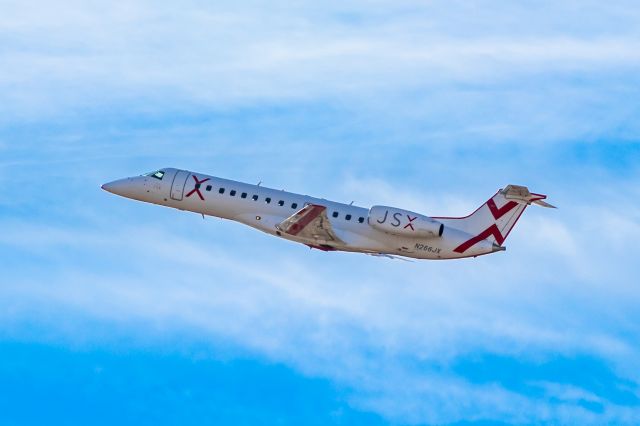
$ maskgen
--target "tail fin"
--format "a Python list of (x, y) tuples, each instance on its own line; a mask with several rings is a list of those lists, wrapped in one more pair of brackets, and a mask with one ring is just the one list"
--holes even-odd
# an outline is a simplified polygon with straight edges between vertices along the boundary
[(487, 240), (502, 246), (513, 227), (528, 205), (532, 203), (545, 207), (556, 208), (542, 200), (546, 199), (545, 195), (530, 193), (527, 187), (514, 185), (510, 185), (500, 190), (490, 199), (469, 216), (458, 218), (434, 218), (449, 227), (461, 230), (475, 236), (453, 250), (461, 254), (481, 240)]

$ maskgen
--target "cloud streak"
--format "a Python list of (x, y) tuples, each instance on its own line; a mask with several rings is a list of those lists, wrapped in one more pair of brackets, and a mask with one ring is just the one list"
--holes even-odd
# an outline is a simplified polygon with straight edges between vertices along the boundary
[[(114, 350), (148, 340), (166, 349), (180, 346), (175, 340), (208, 345), (211, 353), (233, 346), (262, 361), (281, 363), (306, 376), (323, 378), (347, 390), (349, 403), (398, 424), (443, 423), (477, 421), (580, 423), (638, 423), (638, 290), (635, 284), (636, 242), (640, 237), (638, 146), (638, 8), (635, 3), (557, 2), (518, 4), (413, 1), (337, 4), (270, 2), (203, 4), (136, 1), (125, 4), (67, 1), (58, 4), (9, 2), (0, 18), (0, 113), (0, 225), (0, 263), (0, 335), (5, 340), (52, 341), (70, 346), (94, 347), (124, 335)], [(396, 205), (431, 215), (467, 214), (501, 186), (513, 182), (549, 194), (558, 211), (529, 210), (507, 242), (509, 252), (472, 260), (406, 264), (350, 254), (318, 253), (233, 224), (114, 198), (99, 191), (100, 182), (164, 166), (177, 166), (349, 202)]]
[[(141, 98), (149, 109), (155, 104), (168, 105), (194, 104), (217, 108), (286, 101), (306, 101), (320, 99), (342, 102), (350, 98), (372, 98), (371, 93), (386, 97), (417, 90), (435, 90), (444, 86), (463, 87), (498, 84), (529, 85), (541, 76), (563, 79), (578, 73), (589, 80), (613, 71), (630, 77), (636, 74), (640, 61), (636, 48), (640, 36), (627, 25), (618, 30), (585, 35), (578, 31), (561, 33), (509, 35), (487, 31), (481, 14), (474, 20), (462, 20), (469, 28), (463, 35), (453, 31), (447, 34), (433, 30), (420, 19), (411, 19), (408, 10), (417, 9), (416, 15), (424, 18), (430, 13), (448, 13), (445, 8), (408, 3), (382, 21), (380, 17), (349, 20), (349, 13), (335, 6), (321, 12), (307, 5), (287, 11), (282, 5), (282, 16), (274, 20), (270, 10), (222, 4), (204, 9), (190, 5), (178, 12), (165, 4), (155, 5), (139, 2), (125, 8), (99, 2), (91, 3), (66, 2), (57, 9), (55, 21), (49, 18), (52, 12), (45, 3), (36, 14), (16, 4), (9, 8), (0, 23), (0, 33), (6, 41), (0, 60), (4, 72), (0, 78), (0, 90), (12, 103), (12, 109), (4, 111), (15, 119), (26, 114), (55, 115), (80, 109), (122, 105)], [(543, 19), (527, 10), (517, 8), (513, 11), (521, 21)], [(460, 15), (478, 13), (475, 7), (458, 5)], [(426, 21), (437, 27), (437, 14)], [(544, 15), (553, 14), (554, 6), (549, 2), (550, 10)], [(511, 28), (514, 22), (496, 25)], [(44, 28), (49, 37), (41, 37)], [(631, 86), (619, 90), (634, 91)]]
[[(97, 230), (34, 226), (27, 223), (15, 223), (7, 227), (0, 244), (42, 258), (44, 262), (62, 262), (58, 273), (16, 279), (15, 285), (2, 288), (6, 323), (17, 323), (37, 312), (105, 321), (122, 328), (144, 323), (138, 333), (168, 334), (188, 330), (216, 340), (226, 340), (275, 361), (288, 363), (308, 375), (328, 377), (352, 389), (352, 403), (362, 409), (372, 410), (398, 422), (420, 423), (462, 420), (473, 416), (521, 422), (525, 419), (580, 419), (586, 423), (635, 419), (634, 412), (599, 395), (598, 403), (606, 407), (606, 414), (596, 415), (580, 406), (582, 398), (562, 398), (553, 404), (501, 386), (470, 383), (446, 367), (453, 361), (479, 352), (526, 358), (532, 352), (541, 363), (553, 356), (586, 354), (612, 362), (621, 373), (636, 382), (638, 349), (632, 337), (639, 331), (632, 323), (620, 325), (618, 314), (606, 313), (601, 304), (615, 304), (621, 317), (634, 318), (634, 305), (621, 302), (618, 290), (628, 292), (630, 281), (624, 274), (602, 287), (613, 265), (627, 263), (625, 258), (610, 257), (600, 262), (588, 246), (591, 210), (574, 206), (571, 233), (560, 220), (530, 212), (512, 241), (518, 252), (535, 253), (540, 246), (551, 248), (533, 256), (512, 256), (472, 262), (407, 265), (352, 255), (298, 257), (299, 248), (284, 243), (281, 257), (265, 259), (260, 255), (272, 241), (258, 239), (250, 250), (243, 243), (244, 228), (220, 224), (209, 230), (211, 224), (186, 217), (180, 220), (174, 233), (139, 224), (109, 233), (110, 220)], [(91, 339), (91, 331), (74, 326), (64, 339)], [(233, 235), (225, 250), (211, 243), (219, 231)], [(625, 248), (637, 238), (632, 227), (620, 243), (619, 234), (611, 237)], [(558, 385), (548, 385), (544, 394), (557, 399)], [(357, 279), (341, 272), (360, 264)], [(632, 204), (621, 209), (623, 217), (637, 214)], [(593, 394), (592, 390), (569, 384), (577, 393)], [(94, 259), (82, 267), (70, 265), (85, 258)], [(551, 273), (529, 273), (544, 264)], [(561, 282), (554, 277), (559, 268), (565, 270)], [(112, 270), (110, 265), (121, 263), (125, 268)], [(329, 262), (334, 266), (329, 270), (320, 267)], [(623, 297), (634, 300), (634, 292)], [(136, 259), (135, 265), (124, 259)]]

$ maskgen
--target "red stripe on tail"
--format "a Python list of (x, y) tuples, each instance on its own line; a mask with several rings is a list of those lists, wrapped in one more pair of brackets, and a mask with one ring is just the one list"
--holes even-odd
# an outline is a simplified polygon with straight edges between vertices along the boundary
[(496, 224), (493, 224), (483, 232), (465, 242), (452, 251), (459, 253), (463, 253), (471, 247), (477, 243), (493, 235), (498, 244), (502, 245), (504, 241), (504, 238), (500, 232)]
[(518, 203), (514, 201), (511, 201), (507, 203), (502, 207), (498, 209), (493, 199), (489, 199), (486, 203), (494, 218), (497, 220), (499, 219), (518, 205)]

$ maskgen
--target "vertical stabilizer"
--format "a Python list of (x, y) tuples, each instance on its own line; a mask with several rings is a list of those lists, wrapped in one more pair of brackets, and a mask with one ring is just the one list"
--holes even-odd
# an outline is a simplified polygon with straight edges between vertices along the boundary
[(463, 253), (481, 240), (487, 240), (501, 246), (528, 205), (534, 203), (546, 207), (554, 207), (542, 200), (546, 199), (545, 195), (530, 193), (527, 187), (514, 185), (509, 185), (500, 190), (496, 194), (469, 216), (457, 218), (434, 218), (448, 227), (458, 229), (472, 235), (470, 239), (453, 250), (458, 253)]

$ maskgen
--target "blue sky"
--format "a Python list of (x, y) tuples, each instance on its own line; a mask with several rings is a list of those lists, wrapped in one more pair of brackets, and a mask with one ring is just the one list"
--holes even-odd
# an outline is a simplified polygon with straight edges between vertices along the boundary
[[(637, 263), (640, 217), (640, 6), (633, 1), (441, 2), (396, 1), (354, 2), (168, 2), (42, 1), (4, 2), (0, 19), (0, 297), (0, 423), (9, 425), (64, 424), (455, 424), (640, 424), (640, 294)], [(322, 253), (269, 237), (237, 224), (120, 199), (99, 190), (102, 182), (170, 165), (361, 205), (391, 204), (433, 215), (466, 214), (507, 183), (522, 184), (547, 195), (559, 210), (529, 209), (507, 241), (508, 252), (471, 260), (408, 263), (351, 254)]]

